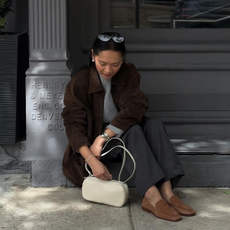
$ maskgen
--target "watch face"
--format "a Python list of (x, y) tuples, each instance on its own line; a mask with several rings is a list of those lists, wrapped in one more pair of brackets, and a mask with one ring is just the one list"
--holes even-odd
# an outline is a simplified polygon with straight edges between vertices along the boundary
[(100, 135), (100, 136), (106, 140), (106, 141), (110, 138), (108, 134), (104, 133)]

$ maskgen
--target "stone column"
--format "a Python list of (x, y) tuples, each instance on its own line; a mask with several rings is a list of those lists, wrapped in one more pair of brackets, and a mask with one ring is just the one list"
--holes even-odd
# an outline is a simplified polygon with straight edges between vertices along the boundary
[(29, 28), (30, 50), (30, 67), (27, 72), (26, 85), (26, 105), (27, 127), (26, 150), (26, 158), (32, 161), (32, 186), (58, 186), (66, 184), (66, 180), (62, 174), (61, 165), (62, 158), (67, 142), (61, 114), (63, 106), (64, 93), (66, 85), (70, 79), (70, 71), (66, 68), (67, 52), (67, 0), (29, 0)]

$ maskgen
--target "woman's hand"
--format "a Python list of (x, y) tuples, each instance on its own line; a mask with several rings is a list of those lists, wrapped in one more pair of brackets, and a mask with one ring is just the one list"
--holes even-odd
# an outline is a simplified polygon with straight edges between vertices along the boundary
[(101, 136), (98, 136), (90, 147), (90, 150), (97, 159), (100, 159), (100, 157), (103, 145), (105, 141)]
[(99, 179), (104, 180), (110, 180), (112, 179), (112, 175), (109, 172), (106, 166), (95, 157), (92, 157), (88, 163), (89, 165), (92, 170), (93, 175)]
[[(106, 180), (111, 180), (112, 178), (112, 177), (105, 165), (98, 160), (88, 147), (89, 146), (82, 146), (79, 150), (79, 151), (92, 170), (93, 175), (99, 179)], [(95, 146), (97, 146), (96, 143)], [(101, 150), (100, 151), (101, 153)]]

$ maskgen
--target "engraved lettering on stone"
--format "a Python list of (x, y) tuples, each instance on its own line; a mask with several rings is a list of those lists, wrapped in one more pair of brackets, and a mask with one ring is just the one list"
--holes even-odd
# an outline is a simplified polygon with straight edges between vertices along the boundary
[(64, 89), (64, 87), (66, 83), (67, 82), (58, 82), (60, 81), (52, 82), (48, 82), (39, 81), (35, 82), (32, 82), (31, 85), (31, 89)]
[(63, 102), (61, 103), (54, 103), (54, 109), (57, 110), (61, 109), (61, 111), (64, 107), (64, 103)]
[(65, 125), (56, 123), (54, 124), (49, 124), (48, 126), (48, 130), (51, 130), (49, 131), (54, 130), (64, 130), (64, 126)]
[(61, 113), (32, 113), (31, 116), (32, 116), (32, 120), (62, 120), (62, 118)]
[(64, 92), (40, 92), (40, 99), (63, 99), (64, 97)]
[[(64, 91), (66, 82), (58, 81), (44, 81), (38, 80), (40, 81), (35, 81), (31, 82), (31, 99), (35, 99), (33, 103), (32, 102), (32, 107), (31, 120), (35, 122), (42, 122), (47, 126), (47, 130), (52, 131), (63, 131), (64, 129), (63, 120), (61, 114), (62, 110), (64, 107), (63, 98), (64, 100)], [(49, 123), (44, 123), (46, 121)], [(40, 124), (43, 125), (42, 123)]]
[(42, 103), (34, 102), (33, 105), (33, 110), (47, 110), (51, 109), (51, 107), (49, 103)]
[(36, 97), (37, 96), (33, 93), (31, 93), (31, 99), (35, 99)]

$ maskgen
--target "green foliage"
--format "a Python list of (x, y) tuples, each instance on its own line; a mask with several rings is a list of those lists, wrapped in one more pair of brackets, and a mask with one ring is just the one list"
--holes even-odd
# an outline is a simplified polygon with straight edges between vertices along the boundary
[(6, 19), (5, 18), (1, 18), (0, 16), (0, 27), (3, 28), (4, 27), (6, 23)]
[(226, 190), (222, 192), (226, 193), (224, 194), (230, 194), (230, 190)]
[(11, 11), (12, 11), (11, 7), (13, 3), (13, 0), (0, 0), (0, 31), (1, 33), (1, 29), (5, 27), (6, 23), (6, 15)]

